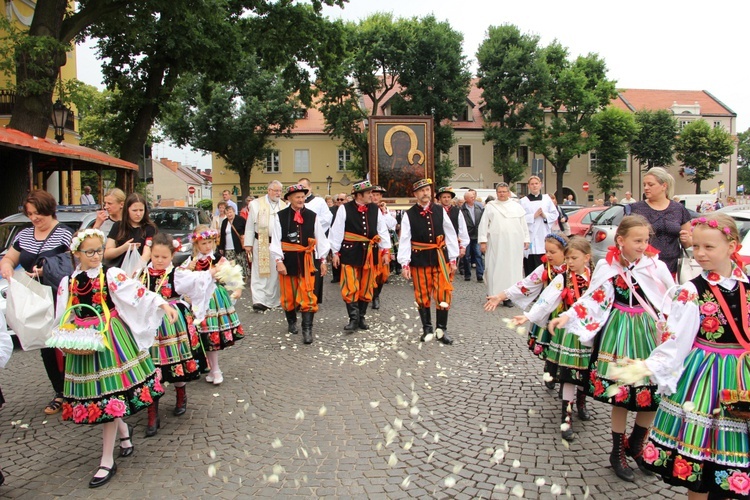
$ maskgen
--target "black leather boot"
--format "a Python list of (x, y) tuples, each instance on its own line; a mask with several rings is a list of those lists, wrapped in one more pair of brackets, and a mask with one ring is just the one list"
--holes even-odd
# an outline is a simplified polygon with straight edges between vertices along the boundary
[(436, 330), (438, 329), (442, 330), (443, 334), (439, 339), (443, 344), (448, 345), (452, 345), (453, 341), (447, 334), (448, 310), (440, 309), (436, 309)]
[(160, 426), (160, 420), (158, 416), (158, 404), (159, 400), (155, 399), (152, 403), (147, 409), (148, 413), (148, 422), (145, 434), (146, 437), (151, 437), (156, 435)]
[(187, 400), (186, 391), (186, 385), (181, 387), (175, 387), (176, 393), (176, 405), (173, 412), (174, 415), (177, 416), (183, 415), (186, 411)]
[(586, 394), (583, 390), (578, 390), (576, 398), (576, 404), (578, 416), (581, 421), (587, 421), (591, 419), (591, 416), (587, 409), (586, 404)]
[(354, 303), (346, 303), (346, 307), (349, 319), (349, 323), (344, 327), (344, 331), (352, 333), (358, 329), (359, 321), (359, 314), (358, 303), (352, 302)]
[(314, 312), (302, 312), (302, 332), (303, 340), (304, 344), (310, 344), (313, 342), (312, 327), (314, 316)]
[(380, 299), (379, 297), (382, 290), (383, 285), (379, 285), (374, 288), (373, 292), (372, 309), (375, 310), (379, 310), (380, 308)]
[(643, 465), (643, 461), (642, 454), (644, 445), (644, 441), (649, 429), (635, 424), (634, 425), (632, 432), (627, 440), (626, 453), (629, 456), (634, 459), (639, 469), (647, 476), (652, 476), (653, 472), (647, 469)]
[(423, 333), (421, 336), (420, 341), (424, 342), (427, 335), (433, 334), (433, 328), (431, 320), (431, 312), (430, 308), (420, 308), (418, 310), (422, 324), (423, 329)]
[(285, 314), (288, 325), (288, 332), (292, 334), (298, 334), (297, 321), (296, 309), (291, 311), (285, 311)]
[[(561, 437), (565, 440), (571, 442), (574, 438), (574, 433), (572, 429), (572, 413), (571, 402), (563, 400), (562, 402), (561, 425)], [(562, 426), (567, 424), (567, 427), (564, 431)]]
[(358, 304), (358, 311), (359, 315), (358, 320), (358, 329), (363, 330), (368, 330), (369, 328), (367, 324), (364, 321), (369, 302), (360, 301)]
[(625, 451), (626, 443), (626, 439), (624, 433), (620, 433), (612, 432), (613, 446), (610, 456), (610, 462), (616, 475), (623, 480), (630, 482), (634, 482), (634, 473), (628, 464)]

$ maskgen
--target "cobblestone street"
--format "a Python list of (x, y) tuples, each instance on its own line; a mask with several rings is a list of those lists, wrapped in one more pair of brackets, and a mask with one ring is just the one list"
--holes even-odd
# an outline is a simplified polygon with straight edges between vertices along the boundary
[(572, 422), (578, 438), (567, 446), (559, 438), (559, 399), (542, 385), (542, 364), (527, 351), (524, 336), (502, 327), (501, 317), (520, 313), (516, 308), (483, 313), (484, 285), (457, 279), (449, 326), (455, 345), (418, 342), (421, 330), (410, 284), (394, 277), (383, 292), (381, 311), (368, 311), (369, 331), (346, 335), (342, 331), (347, 316), (337, 288), (326, 280), (324, 301), (314, 323), (315, 344), (304, 346), (300, 335), (288, 335), (281, 310), (254, 314), (246, 297), (238, 305), (247, 337), (219, 356), (225, 382), (217, 387), (200, 380), (188, 384), (188, 411), (183, 417), (173, 417), (174, 391), (170, 386), (160, 406), (161, 428), (157, 436), (145, 439), (146, 411), (128, 419), (134, 426), (135, 455), (117, 459), (117, 476), (100, 490), (86, 487), (97, 466), (101, 450), (101, 429), (61, 422), (60, 414), (48, 418), (41, 411), (52, 395), (38, 352), (16, 351), (0, 377), (7, 404), (0, 414), (0, 465), (7, 478), (0, 495), (9, 498), (47, 498), (66, 495), (84, 498), (135, 498), (364, 497), (509, 498), (522, 493), (524, 498), (572, 497), (577, 498), (673, 498), (685, 494), (637, 471), (635, 485), (618, 480), (609, 466), (609, 406), (589, 402), (594, 420)]

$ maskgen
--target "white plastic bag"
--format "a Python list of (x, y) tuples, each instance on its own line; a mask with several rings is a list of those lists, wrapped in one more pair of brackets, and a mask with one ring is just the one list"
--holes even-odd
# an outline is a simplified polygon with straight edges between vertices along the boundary
[(679, 260), (678, 278), (679, 284), (684, 284), (696, 277), (702, 272), (702, 267), (698, 264), (696, 260), (688, 255), (687, 251), (683, 249), (682, 256)]
[(136, 278), (137, 276), (145, 266), (141, 259), (141, 257), (135, 245), (129, 245), (129, 248), (126, 253), (121, 267), (128, 277), (132, 278)]
[(0, 368), (5, 368), (5, 367), (13, 352), (13, 342), (8, 332), (4, 316), (2, 312), (0, 312)]
[(46, 340), (50, 336), (54, 318), (54, 310), (52, 290), (49, 286), (43, 285), (26, 275), (23, 269), (15, 272), (9, 284), (6, 314), (8, 323), (15, 332), (23, 349), (27, 350), (40, 349), (46, 347)]

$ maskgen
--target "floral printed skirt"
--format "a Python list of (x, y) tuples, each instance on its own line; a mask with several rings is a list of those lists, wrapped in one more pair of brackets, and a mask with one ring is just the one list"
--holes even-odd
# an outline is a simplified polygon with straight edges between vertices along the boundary
[(177, 382), (185, 382), (199, 378), (199, 365), (192, 355), (191, 342), (191, 336), (197, 338), (197, 333), (192, 322), (192, 316), (188, 308), (182, 303), (178, 301), (169, 303), (178, 310), (178, 320), (171, 324), (165, 316), (157, 332), (154, 344), (150, 349), (150, 353), (155, 366), (161, 369), (162, 381)]
[(243, 329), (237, 314), (227, 291), (222, 285), (217, 284), (216, 289), (210, 301), (206, 317), (197, 328), (201, 336), (201, 340), (206, 351), (213, 351), (222, 350), (233, 345), (236, 340), (241, 340), (244, 336)]
[(155, 375), (155, 367), (147, 350), (140, 351), (127, 326), (118, 317), (112, 317), (106, 333), (111, 349), (86, 355), (66, 354), (65, 359), (64, 401), (62, 416), (64, 420), (70, 420), (77, 424), (98, 424), (112, 421), (116, 418), (129, 416), (149, 406), (164, 393), (163, 387)]
[[(534, 323), (531, 323), (528, 333), (528, 344), (529, 350), (533, 352), (533, 354), (543, 360), (547, 358), (547, 349), (554, 336), (549, 332), (547, 328), (541, 327)], [(556, 310), (550, 315), (549, 320), (557, 318), (560, 312)], [(556, 333), (557, 336), (560, 333)]]
[(550, 373), (557, 382), (564, 383), (571, 383), (577, 385), (584, 386), (588, 384), (588, 378), (591, 348), (580, 343), (580, 337), (563, 329), (557, 329), (555, 334), (552, 338), (546, 351), (547, 355), (545, 366), (545, 372)]
[(696, 492), (717, 492), (717, 498), (750, 498), (750, 445), (748, 437), (748, 421), (734, 418), (725, 413), (719, 402), (721, 389), (736, 389), (750, 387), (750, 360), (745, 356), (725, 355), (698, 347), (689, 354), (684, 364), (684, 370), (675, 393), (669, 396), (663, 396), (646, 446), (643, 452), (644, 465), (661, 476), (666, 483), (684, 487)]
[(650, 384), (648, 379), (644, 379), (643, 383), (630, 386), (621, 386), (616, 395), (608, 394), (607, 389), (617, 382), (609, 375), (609, 369), (621, 359), (626, 358), (637, 360), (646, 359), (656, 346), (657, 332), (655, 321), (642, 308), (619, 308), (616, 304), (612, 309), (608, 319), (595, 339), (591, 357), (587, 394), (597, 400), (633, 411), (657, 411), (660, 397), (656, 394), (656, 385)]

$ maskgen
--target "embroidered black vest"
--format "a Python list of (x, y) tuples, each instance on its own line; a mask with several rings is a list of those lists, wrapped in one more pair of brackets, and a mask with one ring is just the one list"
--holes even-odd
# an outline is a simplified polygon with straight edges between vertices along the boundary
[[(290, 206), (278, 212), (278, 217), (281, 229), (281, 241), (283, 242), (300, 244), (304, 246), (308, 246), (308, 239), (315, 238), (315, 227), (316, 213), (310, 209), (304, 208), (300, 212), (303, 218), (303, 223), (300, 224), (294, 221), (294, 211)], [(301, 275), (304, 268), (304, 252), (290, 252), (284, 251), (284, 265), (289, 276), (297, 276)], [(313, 275), (315, 270), (307, 270)]]
[[(428, 243), (436, 243), (437, 236), (444, 236), (443, 225), (445, 210), (441, 205), (433, 204), (431, 206), (432, 214), (421, 215), (422, 207), (417, 204), (409, 209), (406, 213), (409, 219), (411, 231), (411, 239), (413, 242)], [(412, 247), (410, 267), (433, 267), (438, 265), (437, 250), (416, 250)], [(443, 250), (447, 262), (448, 258), (447, 246)]]
[[(700, 312), (701, 325), (697, 337), (706, 343), (724, 345), (733, 343), (732, 347), (740, 347), (739, 343), (733, 330), (724, 317), (724, 313), (709, 287), (708, 282), (700, 275), (691, 281), (697, 289)], [(738, 327), (742, 329), (741, 308), (739, 285), (732, 291), (728, 291), (717, 285), (725, 300)], [(750, 304), (750, 300), (746, 296), (745, 300)]]
[[(377, 225), (379, 209), (376, 205), (371, 203), (367, 205), (367, 211), (363, 212), (358, 212), (356, 202), (352, 201), (340, 206), (346, 210), (345, 232), (366, 236), (369, 240), (378, 234)], [(348, 242), (345, 235), (339, 251), (341, 263), (353, 266), (360, 267), (364, 265), (367, 256), (366, 252), (370, 247), (369, 243), (363, 242)], [(374, 252), (379, 248), (375, 245)]]

